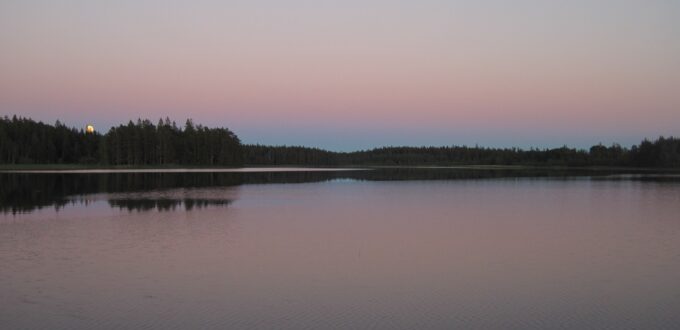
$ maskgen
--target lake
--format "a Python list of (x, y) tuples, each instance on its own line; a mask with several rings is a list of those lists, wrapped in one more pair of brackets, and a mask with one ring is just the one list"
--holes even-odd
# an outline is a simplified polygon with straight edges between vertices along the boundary
[(309, 171), (305, 169), (277, 170), (134, 172), (0, 173), (0, 328), (5, 329), (328, 329), (470, 329), (671, 329), (680, 327), (680, 177), (665, 174), (509, 169), (394, 168), (390, 169)]

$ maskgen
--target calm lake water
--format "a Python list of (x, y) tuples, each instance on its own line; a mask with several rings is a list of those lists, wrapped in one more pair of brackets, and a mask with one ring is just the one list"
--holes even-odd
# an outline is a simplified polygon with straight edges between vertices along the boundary
[(174, 173), (0, 173), (0, 329), (325, 329), (329, 328), (424, 329), (472, 328), (477, 329), (680, 329), (680, 178), (673, 176), (578, 172), (442, 169), (382, 169), (365, 171)]

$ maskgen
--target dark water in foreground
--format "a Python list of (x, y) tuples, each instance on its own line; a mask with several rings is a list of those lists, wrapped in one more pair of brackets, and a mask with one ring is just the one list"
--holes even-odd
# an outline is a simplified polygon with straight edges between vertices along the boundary
[(672, 329), (680, 327), (680, 179), (670, 176), (591, 173), (425, 169), (341, 172), (10, 174), (0, 174), (0, 329), (227, 329), (323, 329), (327, 328), (432, 329), (466, 328), (487, 329)]

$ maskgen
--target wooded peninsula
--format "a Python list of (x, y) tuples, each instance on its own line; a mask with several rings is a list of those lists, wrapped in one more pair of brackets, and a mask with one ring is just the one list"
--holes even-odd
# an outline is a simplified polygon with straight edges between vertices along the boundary
[(91, 166), (180, 166), (232, 167), (248, 165), (267, 166), (287, 165), (306, 166), (424, 166), (447, 165), (509, 165), (586, 167), (590, 166), (680, 168), (680, 139), (672, 137), (660, 137), (654, 141), (646, 140), (629, 148), (614, 144), (610, 146), (595, 145), (588, 149), (579, 149), (566, 147), (547, 149), (493, 148), (460, 146), (426, 147), (386, 147), (350, 152), (338, 152), (299, 146), (275, 146), (243, 144), (235, 133), (226, 128), (210, 128), (187, 120), (183, 126), (179, 126), (168, 118), (161, 119), (155, 124), (149, 120), (138, 119), (112, 128), (104, 134), (66, 126), (58, 121), (53, 125), (16, 116), (11, 117), (5, 116), (0, 118), (0, 165), (47, 164), (77, 164)]

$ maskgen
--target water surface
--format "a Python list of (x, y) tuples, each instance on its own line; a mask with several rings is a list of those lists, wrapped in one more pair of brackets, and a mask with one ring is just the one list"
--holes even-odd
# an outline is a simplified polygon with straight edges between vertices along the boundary
[(673, 176), (546, 172), (407, 169), (395, 170), (274, 173), (180, 173), (0, 174), (0, 329), (89, 329), (94, 328), (205, 329), (330, 328), (427, 329), (467, 328), (490, 329), (564, 328), (621, 329), (677, 328), (680, 324), (680, 182)]

